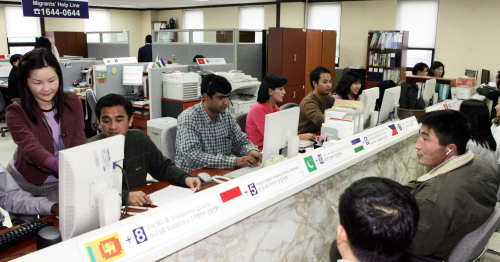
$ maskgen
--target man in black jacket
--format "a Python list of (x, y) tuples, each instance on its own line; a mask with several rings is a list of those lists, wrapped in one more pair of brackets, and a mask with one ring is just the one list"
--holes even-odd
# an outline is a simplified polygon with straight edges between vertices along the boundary
[(139, 49), (138, 54), (138, 62), (151, 62), (153, 61), (152, 56), (152, 37), (151, 35), (147, 35), (145, 39), (145, 45)]
[(10, 61), (11, 65), (13, 66), (9, 75), (8, 82), (8, 87), (6, 99), (7, 105), (9, 105), (13, 102), (10, 100), (21, 97), (20, 96), (20, 95), (18, 83), (17, 70), (17, 66), (20, 61), (22, 56), (18, 54), (16, 54), (11, 56)]

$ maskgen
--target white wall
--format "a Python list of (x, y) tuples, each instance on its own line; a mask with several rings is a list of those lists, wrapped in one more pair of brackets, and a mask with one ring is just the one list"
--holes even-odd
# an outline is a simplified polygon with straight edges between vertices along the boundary
[(4, 5), (2, 4), (0, 4), (0, 39), (5, 39), (2, 41), (0, 41), (0, 54), (7, 54), (9, 53), (8, 49), (6, 31), (5, 17), (4, 10)]

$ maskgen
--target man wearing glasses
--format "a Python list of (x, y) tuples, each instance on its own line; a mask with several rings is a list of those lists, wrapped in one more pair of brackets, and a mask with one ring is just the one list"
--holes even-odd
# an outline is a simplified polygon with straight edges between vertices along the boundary
[(262, 161), (262, 155), (258, 150), (257, 146), (253, 145), (230, 114), (226, 111), (229, 101), (229, 95), (232, 89), (230, 83), (223, 77), (215, 75), (208, 75), (202, 81), (201, 86), (202, 102), (186, 110), (179, 115), (176, 142), (176, 149), (175, 162), (178, 167), (187, 172), (203, 168), (225, 169), (230, 168), (237, 168), (245, 166), (254, 166)]

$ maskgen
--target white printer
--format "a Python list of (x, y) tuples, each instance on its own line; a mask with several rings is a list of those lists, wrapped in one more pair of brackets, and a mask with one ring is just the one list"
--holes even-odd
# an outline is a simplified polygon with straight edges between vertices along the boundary
[(162, 148), (162, 144), (161, 146), (162, 139), (161, 135), (163, 130), (175, 124), (177, 124), (177, 119), (170, 117), (165, 117), (161, 118), (157, 118), (152, 120), (148, 120), (147, 123), (147, 134), (158, 148), (161, 152)]
[(231, 85), (232, 89), (229, 99), (230, 99), (229, 105), (227, 110), (234, 116), (243, 113), (248, 113), (251, 107), (256, 103), (257, 99), (257, 95), (261, 82), (257, 81), (257, 79), (243, 73), (235, 73), (217, 72), (216, 74), (224, 77), (228, 80)]
[(200, 85), (201, 81), (201, 77), (198, 73), (190, 72), (188, 73), (163, 73), (162, 77), (163, 83), (163, 98), (182, 100), (194, 99), (198, 98), (198, 89)]

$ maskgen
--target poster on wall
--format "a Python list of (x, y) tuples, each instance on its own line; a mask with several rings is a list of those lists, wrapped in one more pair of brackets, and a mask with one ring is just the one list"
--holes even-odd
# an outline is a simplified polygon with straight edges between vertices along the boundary
[(22, 0), (23, 14), (24, 16), (35, 17), (45, 17), (68, 18), (89, 18), (88, 0), (77, 0), (73, 1), (55, 0)]

